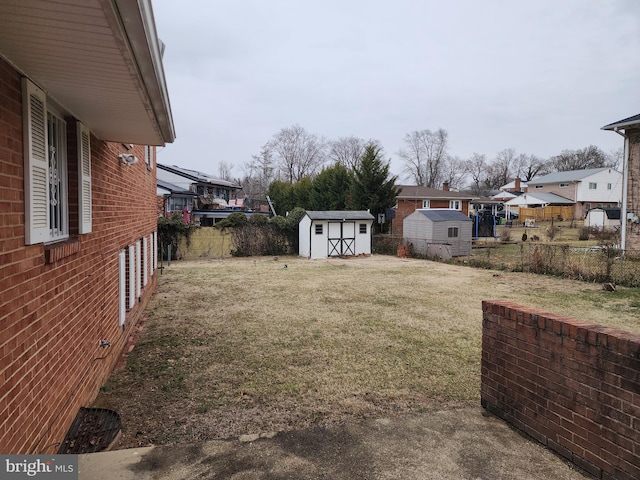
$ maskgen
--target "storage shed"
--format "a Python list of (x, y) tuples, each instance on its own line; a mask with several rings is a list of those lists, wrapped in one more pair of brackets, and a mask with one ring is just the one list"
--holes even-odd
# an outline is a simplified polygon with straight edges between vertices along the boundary
[(449, 258), (453, 256), (471, 255), (472, 235), (472, 229), (473, 221), (459, 211), (443, 209), (418, 209), (404, 219), (403, 229), (405, 241), (412, 243), (415, 252), (429, 256), (437, 256), (443, 258)]
[(299, 226), (299, 255), (310, 259), (371, 254), (371, 231), (374, 218), (372, 214), (367, 211), (307, 211), (300, 221)]
[(588, 211), (584, 221), (584, 226), (597, 227), (603, 229), (616, 229), (621, 227), (621, 208), (593, 208)]

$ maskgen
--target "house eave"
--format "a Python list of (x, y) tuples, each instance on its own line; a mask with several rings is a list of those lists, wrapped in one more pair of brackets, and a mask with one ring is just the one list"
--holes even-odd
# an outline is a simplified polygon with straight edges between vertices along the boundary
[(161, 44), (157, 37), (150, 0), (61, 0), (54, 3), (47, 0), (3, 0), (0, 4), (0, 55), (23, 75), (29, 78), (41, 88), (67, 113), (81, 121), (99, 138), (107, 141), (151, 145), (163, 145), (174, 141), (175, 133), (162, 62)]
[(640, 114), (632, 117), (615, 122), (601, 127), (601, 130), (607, 130), (611, 131), (624, 130), (631, 128), (640, 128)]

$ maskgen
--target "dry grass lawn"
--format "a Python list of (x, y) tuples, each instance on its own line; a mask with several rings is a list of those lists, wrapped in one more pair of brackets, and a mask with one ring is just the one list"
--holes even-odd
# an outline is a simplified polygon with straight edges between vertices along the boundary
[(213, 260), (174, 263), (161, 274), (157, 291), (151, 302), (146, 327), (124, 370), (113, 374), (94, 405), (115, 409), (121, 414), (125, 428), (119, 448), (153, 444), (180, 443), (333, 424), (363, 417), (396, 415), (479, 404), (482, 299), (504, 299), (558, 313), (639, 333), (640, 290), (620, 288), (617, 292), (604, 292), (599, 285), (522, 273), (495, 272), (420, 260), (374, 256), (365, 258), (312, 261), (292, 257)]

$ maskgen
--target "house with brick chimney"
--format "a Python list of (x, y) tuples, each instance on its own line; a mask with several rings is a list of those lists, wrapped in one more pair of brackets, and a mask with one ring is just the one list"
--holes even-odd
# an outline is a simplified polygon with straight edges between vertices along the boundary
[(150, 0), (85, 0), (80, 3), (74, 0), (2, 0), (0, 8), (0, 242), (0, 454), (56, 454), (79, 409), (90, 404), (116, 364), (131, 335), (136, 331), (157, 280), (156, 266), (157, 221), (155, 148), (174, 141), (175, 135), (162, 59), (162, 43), (158, 40)]
[(397, 202), (395, 208), (395, 217), (392, 221), (392, 233), (395, 235), (403, 235), (403, 222), (405, 218), (416, 210), (421, 209), (449, 209), (458, 211), (465, 215), (469, 216), (469, 206), (474, 197), (467, 193), (454, 192), (449, 189), (449, 185), (446, 182), (442, 184), (442, 189), (438, 189), (424, 186), (404, 185), (399, 186), (400, 191), (397, 197)]

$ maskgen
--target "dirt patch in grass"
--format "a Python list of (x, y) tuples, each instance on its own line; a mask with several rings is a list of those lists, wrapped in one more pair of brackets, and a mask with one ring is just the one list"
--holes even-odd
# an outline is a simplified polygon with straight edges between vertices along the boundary
[(640, 333), (637, 317), (640, 312), (640, 291), (620, 288), (615, 292), (604, 292), (599, 285), (522, 273), (505, 273), (419, 260), (375, 256), (366, 258), (312, 261), (296, 258), (256, 258), (182, 262), (165, 269), (149, 308), (146, 326), (123, 371), (114, 373), (93, 406), (117, 409), (125, 427), (118, 448), (155, 444), (172, 444), (337, 424), (352, 419), (406, 414), (480, 403), (481, 300), (505, 299), (557, 313)]

